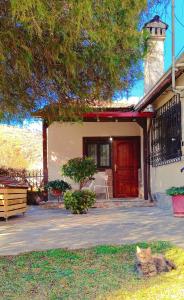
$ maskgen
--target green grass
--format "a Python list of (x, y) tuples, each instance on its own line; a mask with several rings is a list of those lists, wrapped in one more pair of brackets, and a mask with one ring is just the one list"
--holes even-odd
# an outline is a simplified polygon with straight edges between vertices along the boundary
[[(161, 275), (151, 279), (139, 279), (135, 271), (135, 253), (136, 245), (112, 246), (99, 246), (88, 249), (72, 251), (60, 249), (38, 252), (33, 252), (26, 254), (15, 256), (0, 257), (0, 300), (7, 300), (14, 299), (21, 300), (38, 299), (42, 300), (47, 299), (51, 300), (78, 299), (121, 299), (140, 300), (144, 299), (148, 300), (173, 299), (179, 300), (184, 299), (184, 251), (165, 242), (150, 243), (153, 252), (159, 252), (164, 253), (167, 257), (172, 259), (177, 265), (177, 270), (167, 273)], [(139, 247), (147, 247), (148, 243), (139, 243)]]

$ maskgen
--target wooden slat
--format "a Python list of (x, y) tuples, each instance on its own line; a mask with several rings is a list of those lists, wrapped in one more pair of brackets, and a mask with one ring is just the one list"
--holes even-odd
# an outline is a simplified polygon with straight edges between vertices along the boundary
[(23, 204), (19, 204), (7, 206), (7, 211), (17, 210), (22, 208), (26, 208), (27, 204), (25, 203), (21, 203)]
[(4, 206), (0, 206), (0, 212), (4, 212), (5, 211), (5, 207)]
[(17, 194), (16, 193), (22, 194), (20, 193), (27, 193), (27, 189), (23, 188), (0, 188), (0, 194), (8, 193), (11, 194), (15, 194), (13, 193)]
[(0, 206), (4, 206), (5, 201), (8, 201), (8, 205), (22, 203), (27, 202), (27, 198), (22, 198), (24, 199), (20, 199), (6, 200), (0, 200)]
[[(21, 198), (23, 199), (20, 199), (6, 200), (7, 202), (9, 206), (10, 205), (22, 203), (26, 203), (27, 202), (27, 198)], [(0, 200), (0, 204), (1, 206), (1, 201), (2, 201), (2, 205), (3, 203), (3, 201), (6, 201), (4, 200), (1, 200)]]
[(15, 211), (8, 211), (6, 214), (7, 217), (18, 214), (25, 212), (26, 212), (26, 208), (22, 208), (24, 209), (19, 209)]
[(25, 194), (0, 194), (0, 200), (9, 199), (15, 199), (13, 198), (18, 199), (19, 199), (27, 197), (27, 193), (23, 193)]
[(3, 197), (4, 200), (13, 199), (19, 199), (26, 198), (27, 194), (8, 194), (4, 195), (4, 199)]
[(4, 212), (0, 212), (0, 216), (1, 218), (5, 218), (5, 213)]

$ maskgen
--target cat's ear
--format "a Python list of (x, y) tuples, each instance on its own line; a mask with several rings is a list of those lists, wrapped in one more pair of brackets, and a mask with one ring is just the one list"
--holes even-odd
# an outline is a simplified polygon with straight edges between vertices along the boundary
[(147, 254), (151, 254), (151, 248), (149, 246), (146, 250)]
[(136, 252), (138, 253), (142, 252), (141, 251), (140, 247), (138, 246), (137, 245)]

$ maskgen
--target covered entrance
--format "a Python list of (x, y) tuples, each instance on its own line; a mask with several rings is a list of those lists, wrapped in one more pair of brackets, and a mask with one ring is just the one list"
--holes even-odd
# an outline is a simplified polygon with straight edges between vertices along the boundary
[[(57, 179), (60, 171), (61, 164), (75, 157), (80, 157), (85, 155), (94, 157), (97, 165), (98, 173), (104, 172), (108, 177), (106, 186), (110, 187), (110, 197), (121, 198), (138, 197), (141, 195), (144, 199), (148, 199), (148, 186), (149, 178), (147, 161), (148, 151), (148, 126), (147, 119), (152, 118), (154, 114), (150, 112), (122, 111), (118, 109), (111, 111), (96, 111), (83, 114), (83, 124), (64, 122), (65, 123), (54, 122), (48, 127), (46, 120), (43, 123), (43, 146), (44, 178), (45, 184), (48, 180)], [(139, 170), (141, 167), (141, 186), (139, 183)], [(49, 142), (47, 148), (47, 126), (48, 128), (48, 136)], [(57, 136), (61, 138), (56, 139)], [(102, 185), (101, 183), (96, 183)], [(103, 184), (104, 187), (104, 179)]]

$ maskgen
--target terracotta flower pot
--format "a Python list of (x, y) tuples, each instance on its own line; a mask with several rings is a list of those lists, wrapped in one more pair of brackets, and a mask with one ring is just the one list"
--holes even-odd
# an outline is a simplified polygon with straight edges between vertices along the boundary
[(56, 190), (52, 190), (51, 192), (53, 196), (58, 196), (56, 197), (62, 196), (63, 192), (60, 190), (54, 189)]
[(184, 195), (174, 195), (176, 196), (172, 196), (172, 200), (173, 212), (175, 217), (184, 217)]

